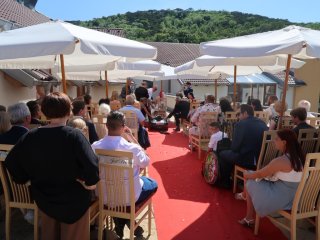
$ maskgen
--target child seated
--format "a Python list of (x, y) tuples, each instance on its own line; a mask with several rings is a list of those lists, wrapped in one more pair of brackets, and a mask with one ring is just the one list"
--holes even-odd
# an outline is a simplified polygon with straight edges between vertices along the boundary
[(212, 122), (209, 126), (209, 132), (211, 135), (210, 140), (208, 146), (208, 151), (216, 151), (217, 149), (217, 145), (218, 141), (222, 140), (223, 137), (226, 138), (228, 137), (227, 134), (220, 131), (220, 126), (219, 122)]

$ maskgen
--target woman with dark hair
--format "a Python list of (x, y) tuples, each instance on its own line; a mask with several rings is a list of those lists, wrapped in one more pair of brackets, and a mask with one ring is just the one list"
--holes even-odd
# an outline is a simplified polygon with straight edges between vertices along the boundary
[(256, 171), (249, 171), (244, 173), (244, 177), (246, 180), (247, 200), (247, 210), (246, 215), (243, 219), (239, 221), (240, 224), (249, 226), (254, 224), (254, 213), (256, 212), (262, 217), (274, 212), (281, 210), (290, 210), (292, 206), (294, 197), (300, 181), (301, 181), (303, 168), (305, 160), (305, 157), (297, 140), (296, 134), (292, 131), (287, 129), (283, 129), (278, 131), (274, 141), (276, 149), (283, 153), (283, 155), (272, 160), (268, 165), (261, 169)]
[(228, 112), (230, 111), (234, 111), (233, 108), (232, 108), (230, 103), (227, 99), (223, 98), (221, 99), (220, 100), (219, 105), (222, 113)]
[(251, 106), (253, 107), (254, 111), (263, 111), (263, 106), (262, 108), (261, 101), (258, 99), (252, 99), (251, 102)]
[(95, 189), (95, 184), (99, 181), (98, 160), (85, 136), (77, 129), (66, 126), (66, 123), (70, 115), (71, 107), (71, 103), (67, 95), (58, 92), (54, 92), (44, 97), (41, 107), (43, 114), (50, 120), (50, 124), (32, 130), (23, 136), (9, 153), (5, 161), (6, 166), (13, 178), (18, 183), (25, 183), (31, 180), (31, 193), (39, 209), (41, 217), (41, 232), (42, 239), (50, 240), (63, 239), (74, 239), (89, 240), (89, 208), (91, 201), (91, 190)]

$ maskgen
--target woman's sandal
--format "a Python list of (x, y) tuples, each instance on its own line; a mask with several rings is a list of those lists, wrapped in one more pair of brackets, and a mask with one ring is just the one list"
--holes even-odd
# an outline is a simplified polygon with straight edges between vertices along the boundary
[(242, 200), (246, 201), (246, 198), (243, 194), (243, 192), (239, 193), (236, 193), (235, 195), (235, 199), (238, 200)]
[(244, 218), (238, 221), (239, 224), (249, 227), (252, 227), (254, 225), (255, 221), (254, 219), (249, 219), (249, 220), (246, 218)]

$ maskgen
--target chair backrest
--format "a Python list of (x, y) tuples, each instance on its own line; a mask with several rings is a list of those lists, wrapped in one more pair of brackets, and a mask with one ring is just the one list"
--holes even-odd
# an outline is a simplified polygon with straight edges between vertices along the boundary
[(1, 144), (0, 147), (0, 176), (3, 188), (5, 199), (6, 204), (12, 203), (11, 204), (11, 205), (15, 205), (15, 207), (26, 208), (34, 208), (34, 202), (30, 195), (29, 186), (29, 184), (18, 184), (14, 182), (9, 172), (4, 165), (4, 161), (8, 153), (13, 147), (13, 145), (7, 145)]
[(31, 130), (35, 128), (37, 128), (41, 126), (41, 124), (29, 124), (29, 130)]
[(294, 124), (292, 120), (291, 116), (284, 116), (283, 115), (282, 120), (281, 122), (279, 118), (277, 129), (280, 129), (280, 123), (281, 125), (281, 129), (292, 129), (294, 128)]
[(128, 110), (124, 111), (120, 111), (124, 113), (125, 117), (125, 122), (126, 126), (130, 128), (132, 132), (136, 139), (137, 139), (138, 135), (139, 125), (137, 116), (135, 112), (133, 111)]
[(198, 126), (199, 130), (199, 134), (200, 138), (202, 138), (207, 139), (211, 137), (211, 133), (210, 135), (208, 128), (209, 130), (209, 124), (213, 122), (217, 122), (218, 120), (218, 113), (216, 112), (201, 112), (199, 116), (199, 124)]
[(320, 117), (307, 117), (307, 121), (309, 121), (309, 124), (315, 128), (318, 129), (320, 126)]
[(254, 111), (254, 116), (262, 120), (266, 123), (268, 123), (269, 117), (268, 118), (268, 113), (264, 111)]
[(200, 101), (193, 101), (191, 102), (190, 103), (190, 110), (193, 110), (199, 107), (200, 105)]
[(318, 151), (319, 150), (317, 147), (319, 143), (320, 145), (320, 129), (301, 129), (299, 130), (298, 141), (304, 154), (313, 153)]
[(291, 214), (303, 215), (305, 217), (319, 216), (319, 205), (320, 201), (319, 197), (320, 191), (320, 153), (309, 153), (306, 157), (305, 165), (304, 166), (302, 178), (295, 195), (294, 199)]
[(99, 207), (102, 213), (103, 209), (113, 213), (112, 215), (118, 214), (119, 218), (120, 217), (125, 215), (128, 216), (127, 207), (129, 206), (131, 207), (131, 211), (135, 212), (135, 202), (134, 181), (133, 158), (133, 152), (117, 151), (112, 151), (100, 149), (96, 149), (95, 151), (99, 158), (99, 166), (100, 180), (98, 185), (99, 197)]
[(95, 127), (97, 134), (99, 138), (100, 139), (104, 137), (107, 133), (107, 126), (106, 128), (107, 117), (103, 115), (99, 114), (97, 115), (92, 115), (92, 121)]
[(232, 140), (234, 128), (234, 126), (239, 120), (239, 118), (237, 116), (237, 112), (225, 112), (224, 116), (224, 120), (226, 123), (226, 127), (225, 131), (230, 139)]
[(111, 111), (116, 111), (120, 109), (121, 108), (121, 104), (119, 100), (115, 100), (110, 102), (110, 107)]
[(277, 135), (277, 131), (275, 130), (270, 130), (268, 131), (264, 131), (263, 139), (261, 148), (258, 161), (257, 162), (257, 169), (260, 169), (267, 165), (270, 161), (279, 156), (280, 156), (281, 152), (275, 148), (275, 145), (274, 140)]

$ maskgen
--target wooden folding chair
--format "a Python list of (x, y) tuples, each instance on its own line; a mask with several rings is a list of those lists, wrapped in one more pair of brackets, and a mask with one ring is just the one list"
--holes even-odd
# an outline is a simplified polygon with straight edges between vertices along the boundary
[(307, 117), (307, 121), (309, 121), (309, 124), (315, 128), (318, 129), (320, 126), (320, 117)]
[(269, 120), (268, 113), (264, 111), (254, 111), (254, 116), (260, 119), (266, 123), (268, 123)]
[(318, 152), (319, 149), (317, 147), (320, 142), (320, 129), (300, 129), (299, 132), (298, 137), (298, 141), (304, 154), (313, 153)]
[[(264, 132), (262, 145), (256, 167), (257, 170), (260, 169), (265, 166), (272, 160), (280, 155), (280, 153), (275, 147), (274, 140), (277, 135), (277, 131), (275, 130), (269, 130), (271, 131), (266, 131)], [(248, 170), (248, 169), (235, 165), (234, 169), (233, 184), (233, 193), (236, 193), (237, 184), (238, 180), (240, 180), (244, 181), (243, 174), (244, 172)]]
[(208, 145), (211, 136), (208, 129), (210, 123), (219, 121), (218, 120), (218, 113), (216, 112), (201, 112), (199, 118), (199, 124), (198, 128), (200, 133), (196, 135), (192, 134), (190, 135), (191, 145), (191, 150), (192, 150), (194, 146), (198, 148), (198, 158), (201, 159), (201, 150), (206, 150), (208, 149)]
[(29, 130), (31, 130), (35, 128), (38, 128), (42, 125), (40, 124), (29, 124)]
[(224, 120), (226, 123), (226, 127), (225, 131), (230, 139), (232, 140), (233, 136), (234, 127), (235, 125), (239, 120), (239, 118), (237, 116), (237, 112), (225, 112), (224, 116)]
[[(294, 128), (294, 124), (292, 120), (291, 116), (284, 116), (283, 115), (282, 120), (281, 122), (280, 119), (279, 119), (277, 127), (278, 130), (281, 129), (293, 129)], [(280, 128), (280, 124), (281, 124), (281, 128)]]
[(11, 210), (11, 208), (30, 209), (34, 210), (34, 239), (37, 240), (38, 238), (38, 207), (34, 201), (31, 197), (29, 187), (30, 183), (22, 184), (18, 184), (14, 182), (10, 174), (7, 170), (4, 165), (4, 161), (8, 152), (12, 149), (13, 145), (6, 145), (0, 144), (0, 176), (3, 188), (5, 200), (6, 215), (5, 218), (6, 240), (10, 240)]
[(127, 127), (131, 129), (133, 135), (138, 141), (138, 135), (139, 125), (137, 116), (135, 112), (133, 111), (128, 110), (124, 111), (120, 111), (124, 113), (125, 117), (125, 123)]
[(100, 139), (104, 137), (107, 133), (106, 122), (107, 124), (107, 117), (103, 115), (99, 114), (97, 115), (92, 115), (92, 121), (95, 127), (97, 134), (99, 138)]
[(121, 102), (119, 100), (115, 100), (110, 102), (110, 107), (111, 111), (118, 111), (121, 107)]
[[(149, 198), (141, 204), (137, 205), (135, 203), (134, 177), (133, 162), (133, 156), (132, 152), (118, 151), (111, 151), (99, 149), (96, 149), (96, 153), (99, 158), (99, 163), (100, 181), (98, 185), (99, 195), (99, 221), (98, 240), (102, 240), (104, 226), (104, 222), (107, 216), (128, 219), (130, 220), (130, 240), (134, 240), (134, 231), (141, 222), (148, 216), (148, 234), (151, 235), (151, 225), (152, 203), (152, 197)], [(148, 209), (141, 217), (136, 224), (135, 221), (139, 215), (144, 209)], [(128, 190), (127, 185), (129, 185), (129, 193)]]
[[(281, 210), (277, 212), (279, 214), (290, 222), (289, 226), (281, 222), (276, 218), (269, 216), (268, 217), (273, 223), (278, 224), (283, 227), (289, 231), (291, 236), (290, 239), (292, 240), (296, 240), (296, 228), (297, 220), (315, 217), (316, 219), (316, 239), (320, 239), (319, 229), (320, 231), (320, 212), (319, 208), (320, 204), (319, 198), (320, 190), (320, 153), (308, 153), (306, 159), (306, 161), (304, 166), (302, 178), (297, 190), (293, 203), (291, 211)], [(258, 234), (260, 217), (257, 213), (256, 218), (254, 233), (256, 235)]]

